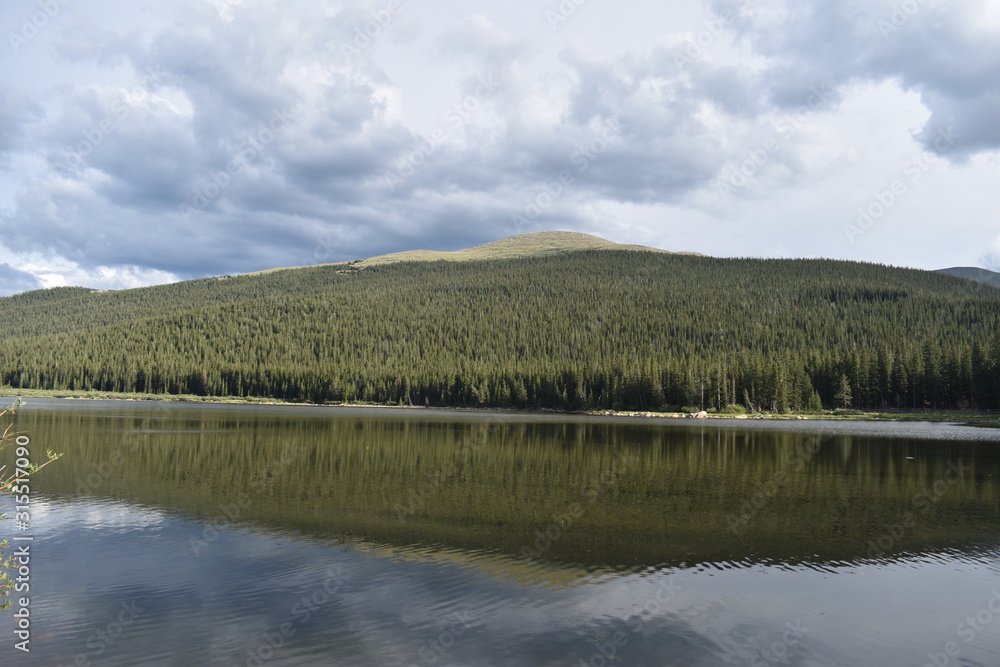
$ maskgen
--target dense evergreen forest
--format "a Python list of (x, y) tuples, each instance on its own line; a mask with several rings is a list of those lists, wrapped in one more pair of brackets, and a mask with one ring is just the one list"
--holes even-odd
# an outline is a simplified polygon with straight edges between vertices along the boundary
[(656, 410), (672, 405), (722, 409), (734, 405), (771, 411), (829, 408), (1000, 409), (1000, 289), (937, 273), (831, 260), (724, 259), (609, 249), (580, 251), (542, 257), (462, 262), (406, 262), (363, 267), (341, 264), (208, 279), (116, 292), (62, 287), (0, 299), (0, 382), (10, 387), (271, 397), (312, 402), (356, 401), (411, 405)]

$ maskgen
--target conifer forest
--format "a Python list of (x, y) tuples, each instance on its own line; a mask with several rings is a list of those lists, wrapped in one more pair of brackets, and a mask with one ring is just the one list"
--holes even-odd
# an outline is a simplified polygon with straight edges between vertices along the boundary
[(1000, 409), (1000, 289), (933, 272), (833, 260), (733, 259), (615, 250), (588, 250), (547, 256), (460, 262), (405, 262), (361, 267), (347, 263), (205, 279), (122, 291), (100, 292), (85, 288), (53, 288), (0, 299), (0, 383), (15, 388), (259, 397), (306, 402), (583, 410), (606, 409), (655, 410), (743, 408), (771, 412), (829, 409)]

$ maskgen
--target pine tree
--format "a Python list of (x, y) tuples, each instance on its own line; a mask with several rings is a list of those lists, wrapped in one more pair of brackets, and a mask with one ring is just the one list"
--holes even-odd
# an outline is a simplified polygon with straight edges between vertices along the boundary
[(847, 408), (851, 406), (853, 399), (853, 395), (851, 385), (846, 375), (841, 374), (840, 378), (839, 385), (833, 399), (839, 408)]

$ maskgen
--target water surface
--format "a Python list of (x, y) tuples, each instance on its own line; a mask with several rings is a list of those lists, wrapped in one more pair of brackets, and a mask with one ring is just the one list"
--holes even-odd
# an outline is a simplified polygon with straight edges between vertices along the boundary
[[(1000, 589), (1000, 432), (952, 425), (901, 423), (678, 421), (412, 410), (196, 405), (34, 399), (18, 415), (18, 428), (30, 436), (36, 459), (49, 447), (66, 455), (33, 479), (31, 654), (16, 652), (11, 630), (0, 643), (2, 665), (767, 665), (853, 665), (1000, 665), (1000, 621), (992, 621)], [(13, 521), (4, 521), (0, 533), (15, 535)]]

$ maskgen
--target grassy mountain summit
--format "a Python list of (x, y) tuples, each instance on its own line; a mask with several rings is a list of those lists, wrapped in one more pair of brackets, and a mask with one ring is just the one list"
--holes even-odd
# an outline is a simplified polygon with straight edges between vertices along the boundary
[(668, 253), (671, 252), (647, 246), (615, 243), (596, 236), (578, 232), (556, 231), (547, 231), (523, 234), (498, 240), (474, 247), (452, 252), (423, 250), (406, 251), (373, 257), (357, 261), (355, 265), (362, 266), (408, 261), (472, 261), (490, 259), (507, 259), (540, 256), (584, 250), (607, 249)]
[(37, 291), (0, 299), (0, 384), (23, 388), (270, 397), (315, 402), (357, 401), (400, 404), (578, 408), (743, 407), (772, 410), (830, 407), (1000, 407), (1000, 293), (990, 286), (933, 272), (828, 260), (722, 259), (623, 246), (585, 235), (545, 233), (523, 235), (457, 253), (470, 261), (370, 261), (303, 267), (110, 292), (73, 288)]

